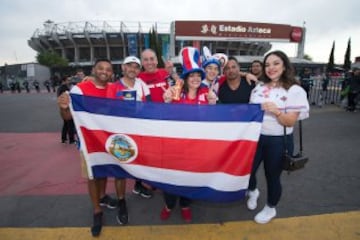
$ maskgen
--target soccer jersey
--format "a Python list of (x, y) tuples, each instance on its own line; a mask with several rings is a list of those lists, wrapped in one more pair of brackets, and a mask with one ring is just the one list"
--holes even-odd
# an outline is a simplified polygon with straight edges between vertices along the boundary
[(207, 93), (208, 95), (209, 90), (208, 88), (204, 86), (200, 86), (200, 87), (197, 92), (197, 96), (193, 99), (191, 99), (187, 96), (189, 95), (184, 92), (182, 92), (179, 100), (175, 100), (171, 101), (174, 103), (191, 104), (200, 104), (200, 105), (204, 104), (208, 104)]
[(204, 86), (208, 87), (208, 88), (212, 87), (213, 92), (217, 95), (218, 95), (219, 88), (220, 86), (219, 82), (219, 78), (218, 77), (214, 79), (212, 83), (211, 83), (206, 79), (202, 80), (201, 84)]
[(108, 86), (112, 85), (109, 83), (107, 83), (104, 87), (100, 86), (96, 86), (93, 82), (93, 81), (88, 80), (90, 81), (86, 81), (79, 83), (73, 87), (72, 87), (70, 92), (75, 94), (79, 94), (88, 96), (99, 97), (106, 97)]
[[(79, 83), (71, 88), (70, 93), (78, 94), (87, 96), (96, 97), (100, 97), (104, 98), (106, 97), (108, 86), (112, 83), (108, 83), (104, 86), (97, 86), (90, 80), (86, 81), (84, 81)], [(85, 160), (83, 151), (85, 151), (78, 141), (79, 144), (78, 147), (80, 151), (81, 161), (81, 175), (84, 177), (89, 178), (88, 169), (87, 164)], [(80, 128), (77, 128), (78, 137), (80, 138), (81, 142), (85, 141), (82, 134), (80, 130)]]
[(149, 89), (145, 83), (140, 79), (139, 78), (135, 78), (135, 82), (133, 87), (129, 87), (124, 84), (123, 79), (121, 79), (110, 86), (109, 85), (108, 90), (106, 96), (110, 98), (112, 98), (130, 101), (146, 101), (150, 100), (150, 93)]
[[(253, 90), (251, 94), (250, 103), (261, 104), (265, 102), (273, 102), (277, 105), (279, 110), (283, 112), (300, 112), (299, 119), (306, 119), (309, 115), (309, 104), (306, 96), (306, 92), (298, 85), (293, 85), (287, 90), (281, 87), (272, 88), (267, 85), (263, 83), (259, 83)], [(280, 124), (275, 115), (265, 112), (261, 132), (261, 134), (265, 135), (276, 136), (280, 136), (284, 134), (283, 125)], [(287, 127), (286, 130), (287, 134), (293, 133), (293, 127)]]
[(151, 98), (153, 102), (164, 102), (163, 96), (164, 92), (165, 91), (163, 90), (168, 88), (168, 84), (167, 80), (169, 76), (169, 73), (164, 69), (157, 69), (157, 71), (153, 73), (143, 72), (141, 72), (138, 76), (138, 78), (142, 79), (146, 84), (150, 90)]

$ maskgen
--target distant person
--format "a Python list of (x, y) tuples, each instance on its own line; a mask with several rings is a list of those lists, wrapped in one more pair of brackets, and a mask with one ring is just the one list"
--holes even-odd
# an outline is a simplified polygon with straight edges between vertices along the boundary
[(44, 80), (44, 85), (49, 93), (50, 93), (51, 89), (50, 91), (50, 82), (51, 81), (47, 80), (45, 82)]
[(59, 80), (58, 76), (54, 76), (51, 80), (51, 87), (53, 92), (55, 93), (56, 91), (56, 87), (58, 84)]
[(82, 82), (83, 80), (86, 76), (83, 69), (79, 68), (81, 69), (77, 69), (75, 74), (71, 79), (71, 85), (76, 85), (78, 83)]
[(250, 73), (256, 76), (256, 77), (260, 82), (262, 78), (263, 68), (263, 63), (259, 60), (256, 60), (252, 61), (250, 69)]
[(266, 194), (266, 203), (263, 209), (254, 217), (255, 222), (262, 224), (267, 223), (277, 216), (276, 207), (281, 198), (282, 188), (280, 179), (282, 171), (282, 166), (283, 156), (285, 148), (284, 143), (284, 127), (286, 127), (286, 134), (287, 150), (291, 155), (293, 152), (293, 127), (297, 120), (307, 118), (309, 113), (309, 104), (304, 90), (297, 83), (294, 76), (293, 68), (288, 57), (282, 51), (274, 51), (267, 54), (264, 59), (264, 73), (263, 80), (253, 90), (251, 94), (250, 103), (261, 104), (262, 109), (265, 111), (259, 139), (250, 177), (247, 195), (248, 195), (247, 206), (249, 210), (255, 210), (260, 193), (257, 187), (256, 173), (262, 161), (264, 164), (265, 176), (267, 189)]
[(356, 110), (357, 101), (356, 100), (360, 92), (360, 68), (354, 68), (353, 71), (352, 78), (351, 76), (349, 84), (348, 101), (348, 105), (347, 110), (351, 112), (355, 112)]
[(322, 74), (322, 91), (325, 92), (328, 90), (328, 85), (331, 77), (329, 72), (325, 72), (327, 73)]
[(308, 100), (310, 96), (310, 89), (312, 85), (311, 74), (311, 70), (309, 68), (305, 68), (303, 72), (300, 76), (300, 81), (301, 85), (305, 91), (307, 95)]
[[(342, 105), (347, 105), (342, 107), (345, 107), (347, 110), (348, 100), (348, 94), (350, 90), (350, 84), (353, 74), (353, 72), (351, 71), (349, 71), (345, 73), (343, 81), (341, 81), (341, 85), (340, 100), (342, 101)], [(330, 72), (331, 76), (333, 76), (332, 72), (331, 74)]]
[(171, 60), (166, 60), (165, 63), (164, 69), (167, 71), (168, 75), (167, 82), (169, 87), (175, 85), (176, 80), (180, 79), (179, 74), (178, 76), (176, 68)]
[(20, 92), (21, 94), (21, 87), (19, 81), (16, 81), (15, 84), (15, 88), (19, 94)]
[(15, 93), (15, 84), (13, 80), (11, 79), (9, 80), (8, 81), (8, 82), (11, 93)]
[(1, 81), (0, 82), (0, 93), (3, 93), (3, 85)]
[(35, 79), (33, 82), (33, 86), (34, 86), (38, 94), (39, 92), (40, 94), (40, 86), (39, 82)]
[[(62, 143), (66, 143), (69, 139), (69, 144), (75, 144), (75, 132), (76, 134), (74, 122), (72, 118), (70, 119), (64, 119), (63, 117), (63, 125), (61, 133), (61, 141)], [(57, 95), (58, 97), (63, 93), (67, 91), (70, 91), (70, 79), (68, 76), (64, 76), (62, 79), (61, 85), (59, 87), (57, 91)]]
[(29, 93), (30, 92), (29, 83), (26, 79), (23, 83), (23, 85), (27, 93)]

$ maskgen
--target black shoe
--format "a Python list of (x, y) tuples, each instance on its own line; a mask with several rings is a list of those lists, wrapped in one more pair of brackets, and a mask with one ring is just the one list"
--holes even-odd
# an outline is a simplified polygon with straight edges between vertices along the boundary
[(126, 225), (128, 222), (128, 213), (126, 205), (126, 203), (125, 199), (120, 199), (118, 203), (119, 208), (118, 213), (116, 218), (118, 223), (121, 225)]
[(93, 219), (93, 227), (92, 225), (91, 230), (92, 236), (94, 236), (95, 237), (100, 235), (102, 228), (102, 218), (103, 214), (101, 211), (100, 213), (94, 214)]
[(117, 208), (118, 204), (117, 200), (116, 200), (112, 198), (108, 195), (105, 195), (105, 196), (101, 198), (99, 203), (100, 205), (101, 206), (106, 207), (110, 209), (114, 209)]
[(141, 196), (145, 198), (150, 198), (152, 197), (152, 193), (151, 190), (148, 189), (141, 184), (141, 182), (136, 182), (133, 190), (132, 191), (133, 193)]

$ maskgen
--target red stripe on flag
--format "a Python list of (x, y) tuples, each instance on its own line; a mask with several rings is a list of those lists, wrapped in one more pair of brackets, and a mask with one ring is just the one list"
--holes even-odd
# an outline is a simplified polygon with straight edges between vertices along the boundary
[[(222, 172), (235, 175), (245, 175), (250, 173), (254, 156), (256, 150), (257, 142), (247, 141), (243, 140), (233, 141), (207, 140), (191, 139), (185, 139), (128, 135), (135, 141), (138, 147), (139, 155), (131, 164), (143, 165), (153, 167), (169, 169), (198, 172)], [(98, 152), (106, 152), (105, 145), (107, 138), (114, 133), (98, 130), (89, 130), (83, 127), (81, 128), (87, 147), (89, 153)]]

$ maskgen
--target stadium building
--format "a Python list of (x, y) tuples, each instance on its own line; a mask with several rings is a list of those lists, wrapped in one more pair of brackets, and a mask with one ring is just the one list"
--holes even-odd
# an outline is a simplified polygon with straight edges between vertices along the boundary
[(178, 51), (184, 46), (194, 46), (200, 49), (204, 46), (208, 47), (212, 53), (224, 53), (228, 55), (236, 56), (241, 63), (249, 63), (255, 59), (262, 59), (263, 55), (270, 50), (272, 46), (271, 42), (285, 42), (298, 44), (298, 53), (293, 62), (307, 62), (303, 58), (304, 52), (305, 28), (281, 24), (219, 21), (175, 21), (170, 23), (126, 22), (95, 21), (58, 23), (49, 20), (44, 23), (43, 28), (37, 29), (28, 41), (29, 46), (37, 52), (52, 50), (68, 60), (71, 66), (91, 66), (97, 58), (108, 58), (115, 64), (120, 64), (125, 57), (129, 55), (139, 56), (142, 50), (150, 47), (150, 30), (154, 28), (157, 33), (164, 59), (172, 59), (176, 64)]

